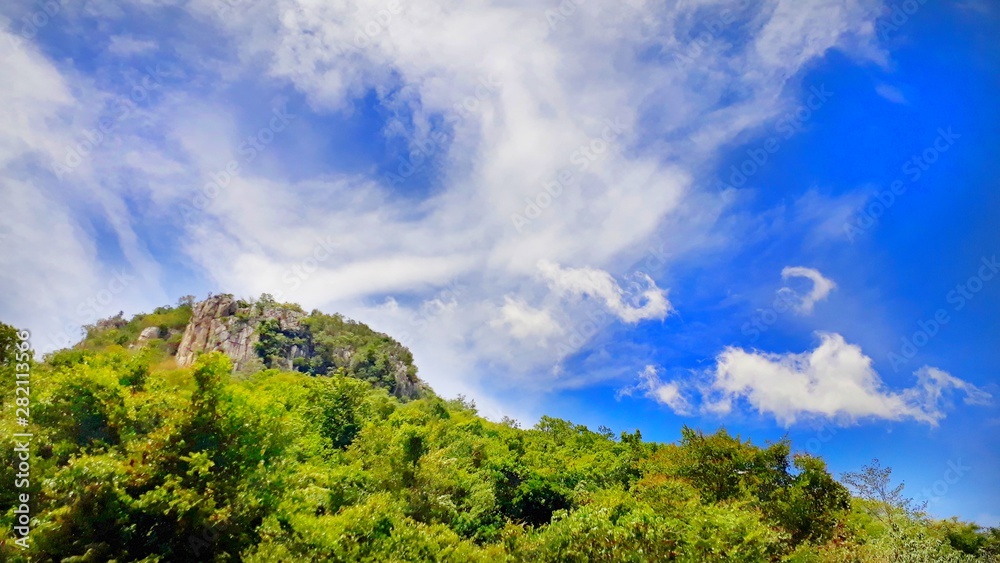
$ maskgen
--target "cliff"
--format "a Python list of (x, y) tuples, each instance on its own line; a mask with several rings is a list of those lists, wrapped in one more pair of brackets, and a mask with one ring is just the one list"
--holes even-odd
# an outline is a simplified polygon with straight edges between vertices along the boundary
[[(235, 300), (231, 295), (225, 294), (211, 297), (192, 306), (192, 316), (185, 330), (176, 354), (177, 363), (182, 366), (190, 366), (201, 352), (221, 351), (231, 358), (235, 371), (245, 371), (253, 366), (261, 365), (261, 360), (254, 346), (261, 340), (258, 328), (262, 321), (274, 319), (282, 331), (303, 333), (305, 329), (302, 323), (305, 313), (275, 304), (249, 303)], [(298, 346), (292, 346), (285, 357), (278, 358), (276, 368), (292, 370), (295, 358), (309, 358), (309, 351)]]
[(335, 372), (369, 381), (374, 385), (384, 387), (400, 399), (413, 399), (427, 394), (431, 391), (417, 376), (410, 351), (387, 335), (374, 331), (365, 325), (336, 315), (327, 315), (317, 312), (306, 314), (298, 306), (278, 303), (266, 296), (255, 302), (240, 301), (227, 293), (191, 304), (191, 315), (176, 350), (176, 362), (182, 366), (192, 365), (199, 354), (220, 350), (232, 360), (236, 372), (251, 372), (265, 367), (301, 371), (320, 376)]

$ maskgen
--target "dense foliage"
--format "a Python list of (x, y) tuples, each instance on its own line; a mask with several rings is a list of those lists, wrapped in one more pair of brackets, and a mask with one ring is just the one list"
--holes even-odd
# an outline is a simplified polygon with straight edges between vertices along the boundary
[[(787, 440), (760, 447), (721, 430), (709, 435), (685, 427), (677, 444), (644, 442), (639, 432), (616, 435), (547, 417), (531, 429), (485, 420), (466, 399), (444, 400), (432, 394), (404, 403), (368, 380), (379, 357), (314, 371), (327, 377), (269, 369), (233, 376), (229, 359), (220, 353), (205, 354), (190, 368), (176, 367), (163, 340), (131, 349), (116, 339), (53, 353), (32, 369), (32, 547), (25, 552), (11, 543), (14, 503), (13, 468), (0, 465), (0, 561), (249, 561), (685, 561), (994, 561), (1000, 534), (956, 521), (930, 521), (895, 498), (880, 499), (866, 489), (856, 498), (829, 474), (820, 458), (792, 454)], [(14, 331), (0, 324), (4, 410), (9, 411), (14, 368), (8, 352)], [(861, 483), (892, 492), (887, 474), (876, 468), (853, 476)], [(5, 415), (0, 432), (3, 459), (12, 459), (14, 423)], [(322, 325), (344, 322), (340, 317), (311, 316), (313, 334), (345, 334)], [(352, 345), (363, 351), (370, 341), (338, 341), (335, 336), (312, 344), (335, 351)], [(114, 328), (129, 335), (161, 321), (169, 329), (174, 321), (143, 317), (137, 325)]]
[(417, 370), (410, 351), (401, 344), (385, 334), (379, 333), (362, 323), (344, 318), (340, 315), (330, 315), (315, 311), (303, 319), (301, 330), (282, 329), (277, 319), (268, 319), (261, 321), (257, 329), (261, 339), (255, 344), (255, 350), (268, 368), (275, 365), (272, 359), (289, 357), (293, 348), (308, 351), (308, 356), (295, 358), (293, 366), (296, 370), (312, 375), (327, 375), (335, 373), (348, 373), (353, 377), (365, 380), (376, 386), (386, 388), (393, 394), (398, 383), (396, 373), (413, 383), (417, 383)]
[(184, 330), (192, 315), (192, 298), (188, 297), (181, 299), (176, 307), (159, 307), (149, 314), (139, 314), (128, 321), (124, 320), (122, 312), (115, 316), (84, 327), (85, 337), (75, 348), (79, 350), (100, 350), (111, 345), (126, 345), (136, 342), (141, 332), (145, 329), (153, 327), (157, 328), (157, 334), (151, 343), (171, 355), (176, 352)]

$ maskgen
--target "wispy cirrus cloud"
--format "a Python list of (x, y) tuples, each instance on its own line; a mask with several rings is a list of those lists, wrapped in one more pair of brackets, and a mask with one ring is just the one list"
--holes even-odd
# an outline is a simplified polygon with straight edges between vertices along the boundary
[[(473, 390), (491, 369), (502, 369), (513, 386), (529, 379), (540, 391), (574, 383), (552, 369), (568, 355), (565, 347), (539, 347), (527, 335), (556, 335), (555, 326), (578, 326), (588, 314), (576, 301), (592, 299), (626, 325), (663, 318), (684, 306), (667, 298), (668, 287), (649, 277), (626, 289), (621, 285), (653, 236), (693, 253), (701, 244), (738, 245), (716, 222), (737, 199), (713, 193), (695, 180), (723, 147), (798, 105), (792, 93), (803, 69), (835, 48), (858, 58), (879, 58), (872, 25), (877, 2), (823, 0), (804, 12), (791, 0), (771, 0), (739, 13), (746, 20), (692, 50), (701, 20), (738, 2), (587, 4), (555, 28), (547, 23), (543, 6), (525, 1), (478, 4), (413, 0), (390, 10), (387, 2), (367, 1), (349, 5), (292, 0), (232, 4), (221, 13), (215, 1), (90, 3), (87, 10), (68, 7), (59, 16), (69, 26), (130, 19), (175, 22), (163, 33), (114, 39), (109, 49), (124, 57), (170, 57), (184, 81), (165, 81), (114, 134), (122, 143), (105, 143), (91, 151), (62, 193), (86, 194), (86, 204), (63, 207), (72, 222), (111, 226), (71, 252), (99, 277), (124, 264), (158, 287), (165, 265), (183, 264), (201, 287), (247, 294), (283, 292), (284, 298), (369, 320), (382, 331), (415, 334), (411, 343), (426, 378), (444, 393)], [(52, 163), (73, 133), (99, 125), (102, 103), (128, 92), (137, 73), (123, 73), (117, 83), (89, 76), (86, 68), (48, 62), (28, 41), (28, 52), (56, 87), (36, 83), (0, 95), (25, 106), (21, 115), (38, 116), (39, 125), (3, 133), (0, 146), (17, 146), (22, 155)], [(569, 169), (574, 178), (529, 229), (519, 232), (509, 219)], [(248, 162), (240, 159), (248, 140), (290, 101), (297, 120)], [(366, 112), (376, 115), (376, 140), (322, 148), (331, 131)], [(374, 163), (384, 158), (412, 163), (423, 146), (429, 186), (391, 180)], [(190, 204), (234, 159), (242, 166), (204, 207), (183, 220), (170, 211)], [(30, 284), (10, 278), (1, 289), (13, 295), (64, 287), (51, 264), (37, 264), (47, 281)], [(305, 275), (287, 276), (330, 237), (337, 246)], [(585, 156), (611, 119), (620, 131), (596, 159)], [(463, 287), (451, 307), (430, 307), (444, 287)], [(34, 186), (50, 182), (48, 166), (21, 170)], [(416, 318), (440, 328), (434, 331), (412, 331)], [(683, 65), (664, 54), (683, 51), (691, 60)], [(49, 127), (62, 118), (73, 121), (73, 127)]]
[(137, 39), (128, 35), (115, 35), (110, 38), (107, 49), (110, 53), (125, 57), (148, 53), (157, 49), (158, 45), (156, 41)]

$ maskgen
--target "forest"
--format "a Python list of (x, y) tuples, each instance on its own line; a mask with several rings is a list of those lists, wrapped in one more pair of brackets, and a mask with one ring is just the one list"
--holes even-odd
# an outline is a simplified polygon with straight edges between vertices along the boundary
[[(546, 416), (527, 429), (510, 419), (491, 421), (477, 414), (475, 403), (463, 397), (443, 398), (424, 385), (415, 397), (396, 397), (385, 365), (402, 356), (408, 377), (417, 378), (408, 349), (360, 323), (316, 312), (307, 319), (308, 333), (287, 335), (265, 321), (258, 326), (260, 367), (235, 373), (229, 357), (219, 352), (204, 353), (190, 366), (179, 366), (174, 355), (193, 306), (189, 300), (117, 323), (92, 325), (78, 345), (31, 359), (15, 326), (0, 325), (2, 401), (0, 488), (0, 560), (13, 562), (324, 561), (526, 561), (951, 562), (1000, 560), (1000, 531), (953, 519), (935, 520), (907, 498), (906, 491), (878, 461), (838, 477), (831, 473), (822, 459), (798, 452), (789, 440), (760, 444), (720, 429), (679, 428), (677, 443), (651, 443), (638, 430), (617, 434)], [(289, 339), (315, 351), (291, 370), (276, 369), (268, 359), (289, 346)], [(20, 499), (30, 498), (30, 542), (16, 543)], [(30, 402), (15, 392), (18, 373), (30, 371)], [(19, 482), (15, 460), (24, 451), (31, 461), (30, 478)], [(18, 425), (14, 408), (31, 403), (28, 426)], [(158, 326), (160, 337), (138, 342), (139, 333)], [(13, 435), (31, 433), (27, 446)]]

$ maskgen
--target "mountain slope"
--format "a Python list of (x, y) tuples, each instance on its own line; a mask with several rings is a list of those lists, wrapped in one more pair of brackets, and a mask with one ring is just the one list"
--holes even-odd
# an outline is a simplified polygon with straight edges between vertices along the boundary
[(151, 315), (139, 315), (126, 322), (120, 315), (87, 327), (87, 335), (77, 348), (97, 348), (113, 343), (133, 347), (149, 344), (175, 358), (179, 367), (191, 366), (200, 354), (217, 351), (228, 355), (236, 372), (249, 373), (271, 368), (300, 371), (314, 375), (342, 374), (362, 379), (387, 389), (398, 398), (409, 401), (431, 391), (418, 377), (411, 352), (389, 336), (374, 331), (362, 323), (315, 311), (307, 315), (298, 305), (279, 303), (266, 294), (255, 300), (236, 299), (230, 294), (219, 294), (196, 303), (188, 297), (173, 308), (160, 307)]
[[(827, 471), (821, 459), (793, 452), (787, 440), (761, 447), (721, 430), (711, 435), (683, 427), (678, 444), (646, 443), (638, 432), (617, 435), (545, 416), (531, 429), (485, 420), (465, 399), (442, 400), (412, 377), (418, 393), (400, 398), (396, 377), (413, 363), (403, 346), (361, 324), (263, 298), (252, 304), (219, 295), (201, 303), (186, 302), (126, 321), (119, 316), (91, 326), (80, 345), (48, 355), (43, 362), (27, 362), (17, 330), (0, 323), (0, 408), (31, 408), (26, 426), (7, 416), (0, 423), (0, 455), (31, 464), (22, 486), (13, 463), (0, 466), (0, 561), (246, 561), (251, 562), (346, 561), (745, 561), (992, 561), (1000, 545), (1000, 531), (986, 532), (956, 521), (933, 522), (904, 505), (853, 497)], [(25, 510), (31, 514), (28, 548), (17, 547), (17, 524)], [(14, 393), (18, 373), (30, 373), (30, 395)], [(890, 487), (887, 473), (875, 471), (874, 488)]]

